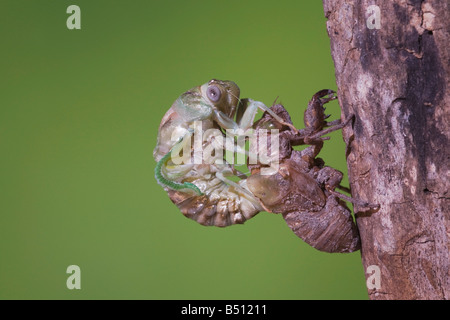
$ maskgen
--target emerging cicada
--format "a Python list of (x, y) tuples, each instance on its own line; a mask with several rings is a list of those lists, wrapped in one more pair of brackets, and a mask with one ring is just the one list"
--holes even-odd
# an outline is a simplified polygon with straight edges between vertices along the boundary
[[(158, 182), (167, 192), (170, 198), (178, 207), (184, 215), (204, 225), (221, 227), (244, 222), (263, 210), (259, 201), (248, 188), (246, 184), (246, 175), (236, 169), (225, 161), (223, 153), (211, 154), (207, 162), (189, 161), (196, 158), (193, 146), (199, 141), (194, 139), (196, 129), (193, 124), (200, 124), (201, 129), (200, 150), (211, 149), (219, 150), (227, 148), (218, 139), (224, 129), (236, 134), (251, 127), (258, 109), (265, 111), (272, 115), (273, 119), (281, 124), (295, 129), (291, 123), (287, 123), (262, 103), (251, 99), (240, 99), (240, 90), (234, 82), (228, 81), (212, 80), (205, 84), (194, 88), (182, 94), (173, 104), (162, 119), (159, 129), (157, 144), (153, 154), (156, 161), (155, 176)], [(230, 176), (237, 177), (240, 181), (233, 181)], [(180, 157), (188, 161), (179, 161)]]
[[(332, 90), (323, 90), (314, 95), (305, 112), (305, 129), (299, 130), (294, 127), (286, 110), (280, 104), (269, 108), (260, 102), (249, 99), (239, 99), (239, 88), (231, 81), (212, 80), (205, 84), (187, 91), (178, 98), (163, 118), (159, 128), (157, 145), (154, 151), (154, 158), (158, 162), (155, 169), (155, 177), (184, 215), (204, 225), (224, 227), (229, 225), (243, 223), (261, 211), (281, 213), (291, 229), (306, 242), (319, 250), (329, 252), (351, 252), (359, 249), (360, 245), (358, 231), (348, 208), (341, 199), (364, 205), (369, 205), (336, 192), (342, 178), (342, 173), (332, 168), (324, 166), (324, 161), (317, 157), (327, 137), (323, 136), (346, 125), (352, 118), (327, 122), (323, 105), (336, 98)], [(237, 170), (225, 160), (224, 153), (216, 151), (235, 152), (236, 148), (223, 142), (224, 130), (231, 129), (235, 136), (252, 127), (258, 136), (263, 130), (276, 129), (278, 154), (268, 162), (246, 163), (251, 172), (249, 176)], [(216, 149), (209, 162), (176, 162), (181, 155), (195, 158), (195, 152), (193, 135), (197, 129), (192, 124), (200, 122), (202, 128), (200, 146), (204, 149)], [(239, 150), (249, 157), (259, 151), (251, 144), (248, 150)], [(271, 175), (262, 173), (275, 162), (279, 165)], [(265, 112), (261, 119), (254, 122), (255, 115), (259, 108)], [(302, 151), (292, 150), (294, 145), (311, 145)], [(267, 147), (274, 150), (273, 139)]]

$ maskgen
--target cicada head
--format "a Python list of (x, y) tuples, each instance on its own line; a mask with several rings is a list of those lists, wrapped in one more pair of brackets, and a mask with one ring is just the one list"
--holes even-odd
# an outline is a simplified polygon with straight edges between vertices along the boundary
[(238, 106), (240, 98), (240, 90), (238, 86), (232, 81), (225, 80), (225, 81), (213, 79), (207, 83), (201, 86), (201, 92), (203, 99), (213, 106), (213, 107), (227, 115), (228, 117), (233, 118)]

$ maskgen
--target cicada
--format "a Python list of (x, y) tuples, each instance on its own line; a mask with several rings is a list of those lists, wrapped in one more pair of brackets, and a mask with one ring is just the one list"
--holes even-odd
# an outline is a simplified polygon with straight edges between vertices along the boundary
[[(319, 250), (329, 252), (350, 252), (360, 249), (359, 234), (350, 212), (342, 199), (359, 204), (363, 203), (335, 191), (340, 185), (343, 173), (324, 165), (323, 159), (317, 158), (328, 133), (340, 129), (351, 121), (352, 115), (344, 121), (338, 120), (327, 123), (324, 104), (337, 98), (332, 90), (321, 90), (313, 96), (304, 114), (305, 128), (300, 130), (294, 127), (289, 115), (282, 105), (275, 105), (269, 108), (259, 101), (239, 98), (240, 92), (236, 84), (230, 81), (211, 80), (182, 94), (173, 104), (162, 120), (159, 128), (157, 145), (153, 153), (156, 161), (155, 177), (184, 215), (204, 225), (223, 227), (243, 223), (261, 211), (281, 213), (289, 226), (298, 237)], [(233, 152), (221, 139), (224, 130), (232, 129), (235, 133), (252, 127), (257, 135), (263, 130), (276, 129), (279, 148), (276, 159), (270, 160), (279, 164), (273, 174), (261, 174), (271, 163), (247, 163), (250, 174), (243, 173), (224, 160), (223, 153), (219, 152), (212, 156), (213, 161), (196, 163), (179, 163), (175, 160), (182, 155), (195, 158), (194, 123), (200, 123), (202, 130), (201, 149), (212, 148)], [(241, 150), (248, 156), (258, 152), (253, 145), (247, 150)], [(254, 118), (259, 108), (264, 111), (263, 117), (255, 122)], [(309, 145), (305, 150), (297, 151), (292, 148), (297, 145)], [(270, 142), (268, 148), (274, 148)]]
[[(224, 130), (238, 134), (252, 126), (256, 114), (259, 109), (271, 114), (275, 122), (279, 121), (280, 126), (287, 126), (296, 130), (291, 123), (287, 123), (261, 102), (250, 99), (240, 99), (240, 89), (234, 82), (217, 80), (213, 79), (203, 85), (192, 88), (178, 97), (164, 116), (159, 127), (157, 143), (153, 155), (157, 163), (155, 170), (155, 177), (158, 182), (167, 192), (172, 202), (176, 204), (183, 214), (203, 225), (224, 227), (230, 225), (243, 223), (254, 216), (263, 209), (259, 201), (247, 187), (245, 173), (239, 171), (224, 160), (224, 156), (219, 153), (210, 157), (208, 162), (203, 161), (199, 163), (191, 160), (196, 158), (194, 146), (199, 140), (194, 138), (196, 131), (195, 124), (201, 128), (200, 149), (227, 149), (219, 139)], [(180, 157), (189, 161), (179, 161)]]

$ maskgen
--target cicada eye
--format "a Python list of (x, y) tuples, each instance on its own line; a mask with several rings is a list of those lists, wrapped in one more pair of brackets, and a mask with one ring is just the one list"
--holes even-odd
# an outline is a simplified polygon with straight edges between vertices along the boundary
[(207, 97), (213, 102), (218, 102), (221, 97), (221, 93), (220, 89), (216, 86), (214, 85), (212, 85), (208, 87), (207, 92)]

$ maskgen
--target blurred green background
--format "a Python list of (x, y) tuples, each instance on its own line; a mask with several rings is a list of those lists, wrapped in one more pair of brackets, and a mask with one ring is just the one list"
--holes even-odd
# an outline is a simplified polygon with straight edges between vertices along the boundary
[[(0, 299), (366, 299), (365, 279), (359, 252), (351, 254), (329, 254), (316, 251), (294, 235), (280, 216), (263, 212), (245, 224), (222, 229), (202, 226), (182, 215), (154, 179), (154, 162), (152, 155), (161, 118), (179, 94), (212, 78), (233, 80), (240, 86), (242, 97), (250, 97), (271, 105), (277, 96), (289, 111), (296, 125), (302, 127), (302, 113), (312, 95), (322, 88), (336, 89), (333, 67), (321, 1), (284, 0), (269, 2), (251, 0), (241, 1), (27, 1), (1, 0), (0, 5), (1, 60), (0, 113)], [(340, 133), (335, 133), (320, 154), (329, 165), (346, 172), (344, 145)], [(76, 3), (81, 9), (81, 30), (68, 30), (66, 7)], [(68, 290), (66, 268), (73, 264), (81, 267), (81, 290)], [(339, 106), (334, 101), (328, 108), (334, 120), (339, 116)]]

